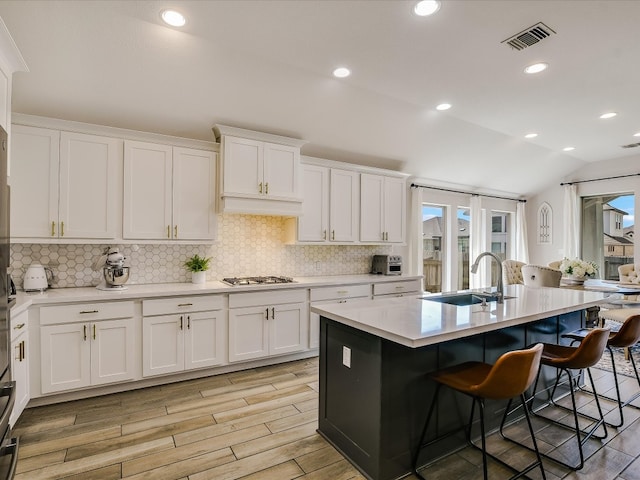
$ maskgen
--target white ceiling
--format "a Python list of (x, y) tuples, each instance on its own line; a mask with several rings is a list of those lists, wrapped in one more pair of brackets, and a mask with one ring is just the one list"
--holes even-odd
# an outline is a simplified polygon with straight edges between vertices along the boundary
[[(528, 196), (543, 189), (590, 162), (639, 154), (640, 149), (621, 149), (621, 145), (640, 142), (633, 134), (640, 131), (640, 66), (640, 1), (445, 0), (436, 16), (420, 18), (412, 14), (413, 1), (266, 0), (250, 1), (19, 1), (2, 0), (0, 13), (31, 71), (15, 74), (12, 111), (213, 141), (212, 126), (219, 123), (306, 139), (303, 154), (400, 170), (432, 180), (434, 184), (461, 184), (475, 189)], [(502, 41), (541, 20), (557, 33), (522, 51), (511, 50)], [(163, 26), (158, 13), (165, 7), (176, 7), (189, 18), (181, 31)], [(534, 77), (523, 74), (523, 67), (539, 61), (548, 62), (550, 69)], [(334, 79), (330, 72), (338, 65), (348, 65), (354, 74), (346, 79)], [(447, 112), (436, 112), (434, 107), (445, 100), (454, 106)], [(597, 118), (605, 111), (617, 111), (619, 116), (607, 121)], [(531, 130), (540, 134), (531, 141), (522, 137)], [(568, 144), (577, 148), (571, 153), (561, 151)]]

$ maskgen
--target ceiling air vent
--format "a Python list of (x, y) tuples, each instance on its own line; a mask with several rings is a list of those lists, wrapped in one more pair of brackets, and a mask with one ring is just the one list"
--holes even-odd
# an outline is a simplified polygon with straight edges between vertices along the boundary
[(502, 41), (501, 43), (505, 43), (515, 50), (522, 50), (535, 44), (555, 33), (555, 31), (541, 22), (540, 22)]
[(631, 143), (633, 144), (622, 145), (621, 148), (629, 149), (630, 148), (640, 147), (640, 143)]

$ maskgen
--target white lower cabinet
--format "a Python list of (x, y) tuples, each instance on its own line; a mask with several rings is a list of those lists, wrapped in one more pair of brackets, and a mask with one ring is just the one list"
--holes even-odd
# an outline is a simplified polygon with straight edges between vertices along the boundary
[(283, 290), (268, 292), (249, 292), (229, 295), (229, 362), (236, 362), (306, 350), (308, 345), (308, 305), (307, 290), (298, 289), (296, 290)]
[(16, 394), (14, 406), (10, 418), (10, 425), (14, 426), (30, 399), (28, 353), (30, 348), (28, 330), (28, 311), (25, 311), (11, 318), (11, 370), (12, 380), (16, 382)]
[(226, 331), (226, 312), (224, 308), (224, 297), (220, 294), (197, 297), (180, 297), (165, 299), (143, 300), (143, 377), (173, 373), (194, 369), (216, 366), (226, 363), (225, 347)]
[(380, 283), (374, 284), (373, 289), (373, 294), (374, 298), (397, 297), (422, 293), (422, 285), (420, 279), (412, 279), (410, 280), (402, 280)]
[(135, 335), (134, 302), (130, 301), (44, 307), (40, 309), (41, 387), (43, 394), (57, 392), (130, 380), (134, 378), (134, 356), (137, 352), (134, 341)]
[[(310, 304), (313, 306), (331, 303), (345, 303), (348, 301), (371, 299), (372, 289), (371, 283), (362, 285), (350, 285), (323, 287), (319, 287), (310, 289)], [(309, 349), (319, 348), (319, 327), (320, 321), (318, 314), (311, 312), (309, 316)]]

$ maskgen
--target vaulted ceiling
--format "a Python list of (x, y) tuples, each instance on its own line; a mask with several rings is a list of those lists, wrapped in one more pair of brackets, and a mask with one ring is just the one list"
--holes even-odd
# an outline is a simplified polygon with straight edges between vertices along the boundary
[[(219, 123), (306, 139), (302, 154), (401, 170), (443, 185), (462, 185), (482, 190), (529, 196), (589, 163), (639, 154), (640, 150), (620, 146), (639, 142), (640, 122), (639, 68), (640, 48), (640, 1), (521, 0), (517, 1), (444, 0), (438, 13), (429, 17), (415, 16), (412, 1), (305, 0), (183, 1), (74, 1), (2, 0), (0, 13), (31, 71), (14, 76), (13, 111), (213, 141), (212, 126)], [(551, 32), (550, 36), (518, 52), (502, 41), (542, 21)], [(188, 19), (181, 30), (163, 25), (159, 13), (168, 6), (180, 10)], [(526, 75), (522, 69), (535, 62), (546, 62), (550, 68), (536, 75)], [(333, 68), (347, 65), (353, 74), (344, 80), (332, 77)], [(435, 106), (446, 101), (454, 106), (446, 112), (436, 111)], [(600, 113), (615, 111), (618, 116), (602, 121)], [(534, 139), (524, 139), (525, 133), (539, 133)]]

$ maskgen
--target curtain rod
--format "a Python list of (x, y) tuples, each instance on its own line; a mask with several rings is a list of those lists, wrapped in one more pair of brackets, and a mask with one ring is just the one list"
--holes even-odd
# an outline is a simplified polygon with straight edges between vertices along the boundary
[(526, 203), (526, 199), (519, 199), (492, 195), (473, 192), (463, 191), (444, 188), (423, 185), (412, 183), (410, 188), (424, 188), (431, 189), (448, 192), (463, 194), (469, 194), (467, 195), (486, 197), (512, 201)]
[(565, 182), (559, 184), (562, 186), (567, 185), (571, 185), (581, 183), (600, 181), (606, 180), (623, 178), (636, 176), (640, 176), (640, 172), (635, 174), (630, 174), (615, 176), (599, 178), (586, 180), (582, 180), (571, 182)]

